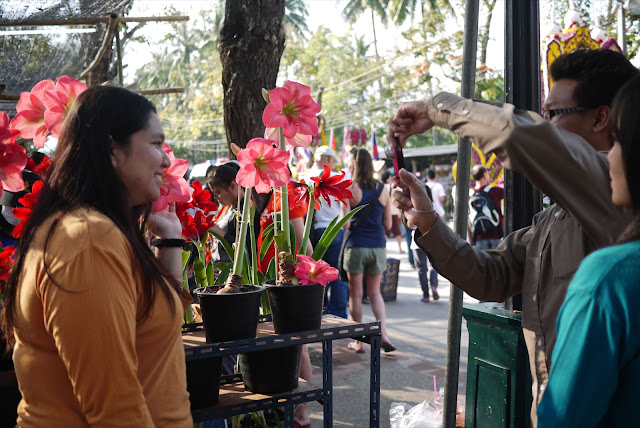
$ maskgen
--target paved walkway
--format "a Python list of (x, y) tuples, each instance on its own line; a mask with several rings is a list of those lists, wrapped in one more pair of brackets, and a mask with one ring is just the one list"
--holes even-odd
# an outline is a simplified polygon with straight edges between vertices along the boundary
[[(440, 301), (425, 303), (420, 301), (422, 294), (416, 271), (409, 265), (406, 253), (399, 254), (396, 239), (388, 239), (387, 244), (387, 256), (401, 260), (396, 302), (386, 302), (387, 326), (389, 337), (398, 350), (391, 353), (382, 352), (381, 377), (381, 427), (390, 427), (389, 410), (392, 402), (404, 402), (415, 405), (425, 400), (434, 401), (433, 376), (435, 374), (438, 388), (444, 387), (444, 378), (446, 362), (446, 339), (450, 282), (440, 276), (439, 289)], [(364, 354), (357, 354), (347, 348), (348, 339), (334, 341), (333, 347), (334, 413), (333, 426), (358, 427), (368, 426), (369, 404), (369, 366), (370, 356), (368, 348)], [(466, 325), (463, 318), (461, 345), (461, 357), (458, 401), (460, 409), (464, 409), (466, 381), (468, 339)], [(314, 383), (321, 386), (321, 343), (310, 344), (310, 351), (314, 373)], [(313, 427), (322, 427), (322, 406), (315, 402), (309, 404)], [(364, 305), (364, 322), (375, 321), (370, 305)], [(464, 303), (477, 303), (475, 299), (465, 295)], [(405, 241), (402, 248), (407, 251)]]

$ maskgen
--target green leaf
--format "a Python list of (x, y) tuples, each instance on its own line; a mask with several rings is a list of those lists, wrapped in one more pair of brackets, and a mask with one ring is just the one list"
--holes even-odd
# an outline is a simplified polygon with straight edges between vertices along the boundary
[(206, 268), (207, 283), (209, 284), (213, 284), (214, 282), (214, 266), (210, 263), (209, 263)]
[(264, 230), (262, 235), (263, 237), (263, 241), (260, 250), (260, 260), (262, 260), (265, 256), (274, 239), (274, 224), (271, 224)]
[(232, 263), (226, 264), (224, 268), (220, 269), (220, 272), (218, 276), (215, 281), (215, 285), (221, 285), (225, 284), (227, 280), (232, 268), (232, 264), (230, 264)]
[(357, 207), (352, 210), (344, 217), (338, 221), (335, 218), (326, 229), (315, 248), (311, 257), (315, 260), (319, 260), (323, 257), (331, 243), (335, 238), (340, 230), (353, 216), (353, 215), (367, 206), (367, 204)]
[(221, 236), (213, 231), (209, 231), (209, 233), (213, 235), (223, 246), (223, 247), (229, 256), (230, 260), (234, 260), (234, 257), (235, 253), (232, 246)]

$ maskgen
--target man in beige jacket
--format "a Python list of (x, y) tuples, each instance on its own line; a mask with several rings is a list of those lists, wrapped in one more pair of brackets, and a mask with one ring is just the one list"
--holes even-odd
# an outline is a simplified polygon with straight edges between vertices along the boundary
[(560, 57), (553, 63), (550, 71), (555, 83), (544, 103), (543, 117), (534, 112), (517, 110), (510, 104), (493, 104), (465, 99), (452, 94), (440, 93), (430, 100), (404, 103), (389, 121), (388, 139), (392, 145), (397, 137), (403, 146), (409, 136), (422, 133), (436, 125), (450, 129), (473, 142), (485, 153), (496, 153), (505, 167), (525, 175), (532, 184), (550, 197), (557, 204), (535, 216), (532, 225), (509, 234), (495, 250), (483, 251), (471, 246), (450, 229), (435, 213), (422, 184), (416, 177), (404, 170), (399, 173), (400, 185), (409, 187), (412, 196), (408, 198), (398, 190), (394, 191), (394, 203), (403, 211), (410, 225), (416, 225), (421, 233), (417, 241), (439, 273), (472, 296), (481, 300), (501, 302), (518, 293), (523, 293), (523, 331), (528, 350), (533, 382), (534, 401), (531, 415), (534, 428), (537, 422), (535, 410), (547, 382), (555, 338), (555, 322), (569, 283), (581, 260), (595, 249), (612, 244), (628, 223), (631, 214), (611, 204), (608, 165), (605, 153), (612, 144), (609, 129), (610, 104), (617, 90), (638, 71), (622, 54), (605, 50), (581, 50)]

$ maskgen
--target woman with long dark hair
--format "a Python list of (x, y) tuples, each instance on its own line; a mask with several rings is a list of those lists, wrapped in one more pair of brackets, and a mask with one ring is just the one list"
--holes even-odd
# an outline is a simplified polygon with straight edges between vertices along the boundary
[(640, 105), (640, 75), (621, 88), (613, 103), (610, 118), (614, 144), (608, 155), (609, 161), (613, 204), (633, 209), (634, 219), (615, 245), (595, 252), (584, 259), (570, 284), (556, 324), (557, 339), (552, 356), (550, 377), (538, 409), (538, 427), (620, 427), (638, 425), (637, 398), (640, 393), (640, 125), (636, 116)]
[[(244, 193), (244, 189), (240, 186), (235, 181), (239, 166), (235, 161), (231, 161), (215, 167), (206, 177), (206, 185), (212, 195), (219, 203), (222, 206), (214, 218), (215, 223), (211, 230), (223, 237), (230, 244), (235, 243), (239, 204), (242, 200)], [(232, 261), (221, 243), (216, 238), (212, 256), (212, 260), (216, 262), (231, 263)]]
[[(384, 301), (380, 289), (382, 273), (386, 270), (386, 230), (390, 229), (391, 225), (390, 197), (389, 192), (383, 191), (384, 185), (373, 178), (373, 160), (366, 148), (358, 148), (355, 154), (351, 190), (354, 198), (348, 201), (351, 209), (361, 205), (369, 205), (354, 215), (349, 224), (350, 232), (344, 251), (343, 267), (348, 274), (349, 292), (349, 307), (352, 319), (358, 323), (362, 322), (363, 313), (362, 308), (363, 286), (363, 279), (366, 274), (367, 293), (374, 315), (381, 324), (382, 347), (387, 352), (395, 350), (388, 337), (386, 329)], [(358, 353), (364, 352), (364, 347), (361, 342), (355, 341), (347, 346)]]
[[(190, 427), (192, 423), (186, 386), (186, 371), (181, 333), (182, 311), (190, 299), (181, 286), (180, 225), (174, 207), (149, 215), (150, 203), (159, 198), (163, 172), (171, 163), (163, 150), (164, 134), (154, 107), (146, 98), (121, 88), (101, 86), (87, 89), (75, 101), (65, 121), (51, 168), (20, 242), (14, 268), (4, 288), (3, 330), (13, 348), (13, 358), (22, 398), (18, 408), (17, 426), (163, 426)], [(146, 228), (161, 240), (155, 256), (148, 246), (138, 222), (147, 217)]]

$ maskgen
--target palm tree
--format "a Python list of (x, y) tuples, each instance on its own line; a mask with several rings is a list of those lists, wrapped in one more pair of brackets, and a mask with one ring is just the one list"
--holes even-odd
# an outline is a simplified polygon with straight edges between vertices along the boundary
[(390, 8), (391, 18), (396, 25), (401, 25), (408, 17), (415, 18), (418, 13), (428, 12), (432, 9), (444, 7), (448, 9), (455, 18), (455, 10), (450, 0), (391, 0)]
[(387, 23), (387, 7), (390, 0), (349, 0), (347, 4), (343, 9), (342, 14), (346, 21), (351, 24), (355, 23), (365, 11), (370, 10), (371, 14), (372, 24), (374, 39), (374, 46), (376, 59), (379, 59), (379, 55), (377, 45), (377, 39), (375, 27), (374, 15), (377, 13), (383, 23)]
[(306, 22), (308, 16), (307, 3), (303, 0), (285, 0), (285, 10), (284, 23), (285, 31), (289, 34), (295, 34), (306, 40), (305, 33), (309, 33), (309, 29)]

